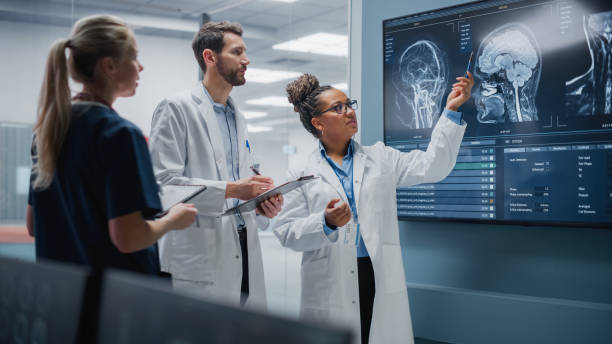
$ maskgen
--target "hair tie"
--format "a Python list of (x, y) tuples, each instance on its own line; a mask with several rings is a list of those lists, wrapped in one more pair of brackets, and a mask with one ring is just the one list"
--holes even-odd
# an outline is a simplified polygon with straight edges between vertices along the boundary
[(65, 44), (65, 48), (71, 48), (74, 47), (70, 44), (73, 42), (69, 39), (67, 40), (66, 40)]

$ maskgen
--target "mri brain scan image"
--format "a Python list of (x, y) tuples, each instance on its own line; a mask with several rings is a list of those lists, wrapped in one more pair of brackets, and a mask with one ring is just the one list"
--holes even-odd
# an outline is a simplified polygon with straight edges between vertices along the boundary
[(608, 115), (612, 115), (612, 11), (589, 15), (583, 19), (583, 25), (589, 48), (591, 59), (591, 65), (588, 71), (584, 74), (566, 82), (566, 106), (568, 114), (579, 116), (599, 115), (603, 114)]
[(484, 38), (476, 55), (476, 61), (474, 73), (478, 85), (475, 89), (474, 94), (477, 110), (477, 120), (482, 123), (496, 123), (538, 121), (538, 116), (535, 101), (541, 70), (541, 52), (530, 29), (520, 23), (512, 23), (499, 27)]
[(397, 92), (395, 98), (396, 115), (399, 122), (407, 128), (413, 129), (432, 128), (442, 110), (442, 102), (444, 94), (448, 87), (448, 59), (432, 41), (420, 40), (411, 45), (402, 53), (396, 68), (393, 72), (392, 82)]

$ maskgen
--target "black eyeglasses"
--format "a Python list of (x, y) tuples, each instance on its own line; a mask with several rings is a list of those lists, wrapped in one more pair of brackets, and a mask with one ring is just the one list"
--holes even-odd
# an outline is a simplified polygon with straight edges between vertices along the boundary
[(333, 111), (340, 115), (346, 114), (350, 108), (354, 110), (358, 109), (358, 104), (357, 100), (350, 100), (350, 98), (347, 102), (343, 103), (339, 103), (323, 111), (317, 112), (315, 116), (316, 116), (320, 115), (329, 111)]

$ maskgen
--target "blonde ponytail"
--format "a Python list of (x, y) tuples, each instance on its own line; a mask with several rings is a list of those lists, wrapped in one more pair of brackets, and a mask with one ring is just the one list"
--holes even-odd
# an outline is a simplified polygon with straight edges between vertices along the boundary
[[(107, 57), (120, 58), (134, 43), (133, 34), (125, 22), (115, 16), (97, 15), (80, 19), (74, 26), (70, 40), (58, 40), (52, 46), (48, 57), (37, 111), (38, 115), (34, 130), (36, 154), (34, 161), (33, 171), (35, 178), (32, 185), (35, 190), (47, 189), (52, 183), (56, 167), (62, 147), (69, 129), (72, 117), (71, 96), (69, 85), (68, 74), (77, 82), (85, 84), (98, 82), (103, 76), (96, 75), (96, 64), (100, 58)], [(65, 49), (70, 48), (70, 54), (67, 60)]]
[(71, 119), (71, 113), (70, 90), (68, 80), (68, 70), (65, 50), (68, 44), (69, 40), (58, 40), (53, 44), (46, 63), (46, 67), (38, 107), (38, 118), (34, 130), (36, 152), (34, 168), (35, 178), (33, 184), (34, 189), (47, 189), (53, 180), (54, 172), (61, 148), (69, 128)]

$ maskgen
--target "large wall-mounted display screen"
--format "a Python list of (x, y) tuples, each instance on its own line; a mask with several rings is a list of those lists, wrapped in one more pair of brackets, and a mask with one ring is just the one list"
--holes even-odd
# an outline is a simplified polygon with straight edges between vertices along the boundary
[(385, 143), (402, 151), (427, 148), (432, 129), (440, 116), (455, 77), (465, 74), (469, 57), (473, 51), (471, 70), (475, 79), (472, 99), (461, 107), (468, 128), (454, 169), (446, 179), (434, 184), (425, 184), (397, 189), (398, 214), (401, 219), (441, 219), (523, 224), (612, 227), (612, 1), (527, 1), (483, 1), (383, 21), (384, 97), (384, 121)]

